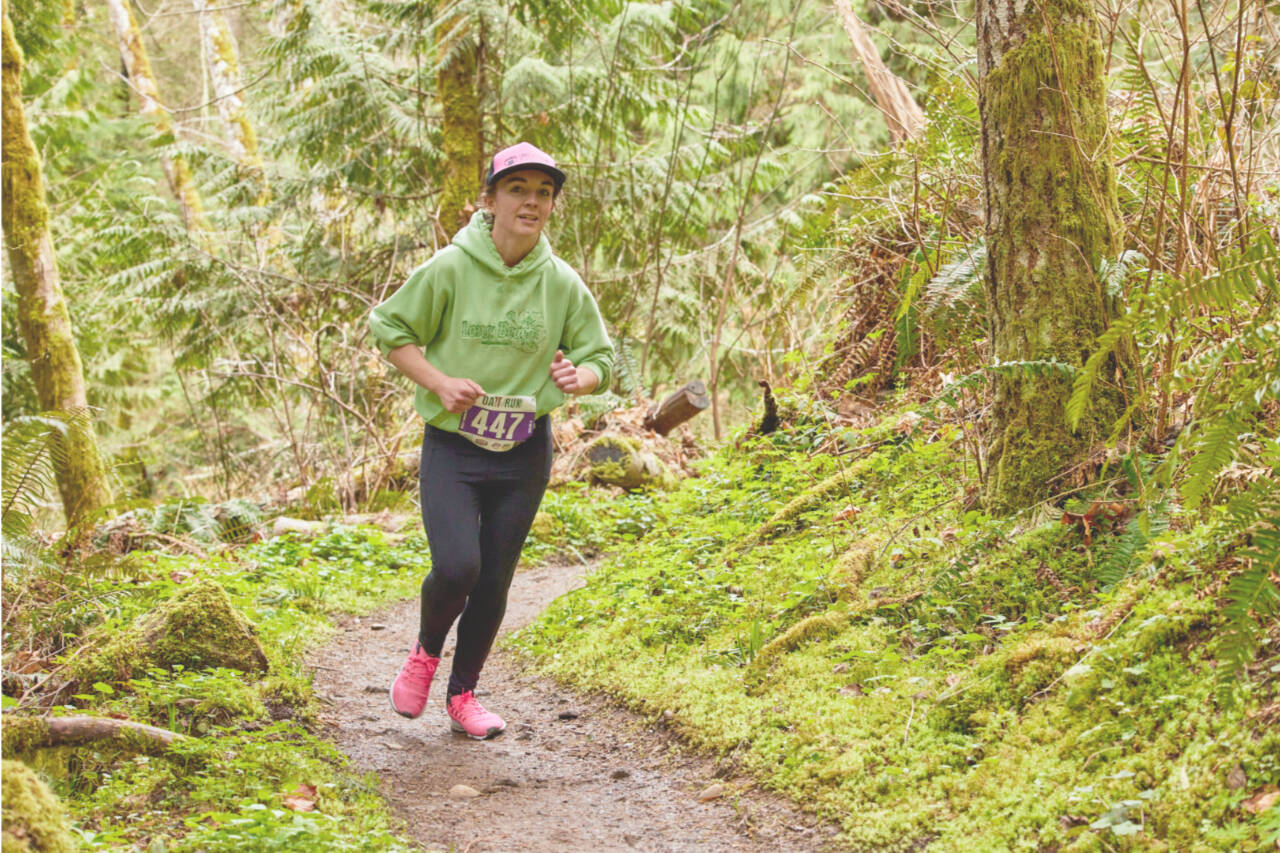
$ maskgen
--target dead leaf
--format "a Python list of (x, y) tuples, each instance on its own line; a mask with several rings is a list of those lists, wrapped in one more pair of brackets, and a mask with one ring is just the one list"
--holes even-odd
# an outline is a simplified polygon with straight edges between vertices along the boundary
[(862, 512), (861, 508), (851, 504), (844, 507), (833, 516), (833, 521), (839, 522), (854, 519)]
[(301, 812), (310, 812), (315, 810), (316, 806), (317, 789), (314, 785), (302, 784), (297, 789), (284, 795), (284, 806), (291, 810)]
[(38, 672), (44, 668), (46, 661), (38, 655), (26, 650), (20, 650), (13, 655), (8, 663), (7, 667), (10, 671), (21, 674), (28, 674)]
[(907, 412), (899, 418), (895, 425), (895, 430), (903, 434), (911, 432), (923, 419), (921, 415), (915, 412)]
[(1280, 789), (1270, 787), (1261, 790), (1243, 802), (1242, 807), (1247, 811), (1253, 814), (1260, 814), (1270, 809), (1280, 801)]

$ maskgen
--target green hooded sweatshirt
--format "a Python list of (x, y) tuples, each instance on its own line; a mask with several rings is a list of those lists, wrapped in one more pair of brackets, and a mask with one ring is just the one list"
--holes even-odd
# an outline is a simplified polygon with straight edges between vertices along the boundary
[[(545, 234), (517, 265), (508, 268), (493, 243), (490, 226), (478, 211), (447, 247), (439, 251), (411, 274), (406, 283), (370, 313), (370, 328), (383, 355), (407, 343), (423, 347), (426, 360), (448, 376), (473, 379), (490, 395), (535, 396), (538, 417), (562, 404), (566, 395), (553, 383), (548, 370), (558, 348), (577, 366), (589, 368), (600, 377), (600, 389), (608, 387), (613, 361), (613, 349), (594, 298), (573, 268), (553, 254)], [(419, 386), (415, 396), (415, 409), (430, 425), (457, 433), (460, 415), (448, 412), (436, 395)]]

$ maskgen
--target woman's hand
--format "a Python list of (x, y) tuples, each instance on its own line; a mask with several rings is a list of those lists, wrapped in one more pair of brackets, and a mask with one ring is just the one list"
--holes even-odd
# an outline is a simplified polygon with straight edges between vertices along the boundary
[(589, 393), (597, 387), (599, 379), (595, 372), (587, 368), (577, 368), (566, 356), (558, 349), (550, 367), (550, 374), (557, 387), (566, 394), (580, 395)]
[(484, 390), (475, 381), (465, 378), (458, 378), (445, 376), (431, 389), (439, 397), (446, 410), (452, 413), (463, 413), (474, 404), (479, 397), (485, 394)]
[(428, 361), (418, 347), (412, 344), (406, 344), (390, 351), (388, 358), (396, 368), (418, 385), (438, 396), (447, 411), (461, 414), (486, 392), (473, 380), (447, 376)]

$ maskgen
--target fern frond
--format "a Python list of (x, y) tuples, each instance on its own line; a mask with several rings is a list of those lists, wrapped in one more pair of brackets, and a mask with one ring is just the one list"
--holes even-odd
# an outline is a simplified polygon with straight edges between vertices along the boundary
[(1130, 520), (1121, 534), (1107, 545), (1097, 565), (1095, 575), (1104, 588), (1111, 588), (1123, 581), (1134, 568), (1138, 554), (1150, 541), (1169, 527), (1169, 505), (1165, 500), (1155, 506), (1145, 510)]
[(980, 239), (967, 249), (965, 256), (942, 266), (925, 287), (924, 298), (920, 301), (925, 315), (934, 315), (941, 311), (950, 311), (961, 305), (969, 310), (981, 304), (981, 289), (987, 254), (987, 248), (984, 240)]
[(1180, 490), (1185, 504), (1191, 508), (1198, 507), (1212, 489), (1220, 472), (1232, 462), (1241, 442), (1240, 433), (1243, 427), (1239, 420), (1229, 411), (1216, 420), (1205, 429), (1193, 446), (1194, 454), (1188, 466), (1188, 475)]
[(1137, 315), (1130, 313), (1122, 316), (1116, 320), (1100, 335), (1093, 351), (1083, 367), (1075, 375), (1071, 393), (1066, 406), (1067, 422), (1074, 431), (1087, 410), (1094, 384), (1103, 365), (1122, 340), (1132, 333), (1136, 323)]
[(3, 425), (3, 451), (4, 461), (0, 499), (0, 532), (7, 539), (28, 534), (33, 524), (33, 515), (39, 503), (54, 486), (55, 466), (66, 459), (65, 438), (74, 421), (85, 416), (59, 413), (44, 413), (39, 415), (14, 418)]

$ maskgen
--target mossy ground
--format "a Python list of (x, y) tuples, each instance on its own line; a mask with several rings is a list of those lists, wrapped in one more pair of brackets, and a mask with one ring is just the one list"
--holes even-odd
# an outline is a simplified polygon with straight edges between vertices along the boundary
[[(166, 850), (406, 850), (408, 845), (396, 837), (376, 782), (352, 772), (339, 752), (317, 735), (315, 702), (302, 654), (327, 636), (334, 614), (368, 612), (381, 604), (413, 595), (429, 567), (426, 543), (416, 538), (396, 547), (375, 529), (341, 529), (308, 543), (285, 537), (204, 559), (135, 551), (104, 574), (85, 578), (69, 600), (38, 615), (40, 624), (23, 626), (56, 634), (80, 633), (97, 619), (95, 634), (126, 636), (141, 615), (164, 611), (166, 602), (214, 589), (253, 625), (267, 657), (269, 674), (210, 665), (210, 661), (140, 660), (125, 673), (99, 673), (101, 681), (78, 681), (80, 693), (63, 697), (53, 713), (119, 716), (192, 736), (169, 750), (135, 750), (104, 742), (85, 748), (29, 751), (22, 756), (42, 772), (68, 806), (73, 831), (85, 849), (159, 845)], [(313, 786), (314, 812), (287, 809), (284, 797), (302, 786)]]
[[(720, 754), (842, 826), (844, 839), (858, 849), (1003, 850), (1269, 850), (1280, 827), (1276, 814), (1252, 815), (1240, 807), (1248, 794), (1280, 781), (1280, 732), (1265, 722), (1276, 701), (1280, 664), (1272, 642), (1248, 678), (1220, 678), (1213, 643), (1222, 626), (1215, 588), (1230, 560), (1212, 522), (1181, 518), (1140, 552), (1126, 581), (1104, 590), (1094, 574), (1110, 542), (1102, 535), (1087, 548), (1076, 530), (1051, 519), (995, 520), (965, 508), (964, 452), (945, 429), (937, 435), (889, 442), (860, 460), (811, 454), (784, 433), (722, 452), (670, 497), (648, 498), (654, 532), (615, 552), (581, 589), (558, 601), (539, 622), (512, 638), (548, 672), (580, 688), (602, 690), (662, 720), (695, 744)], [(846, 488), (826, 489), (840, 468), (851, 473)]]

